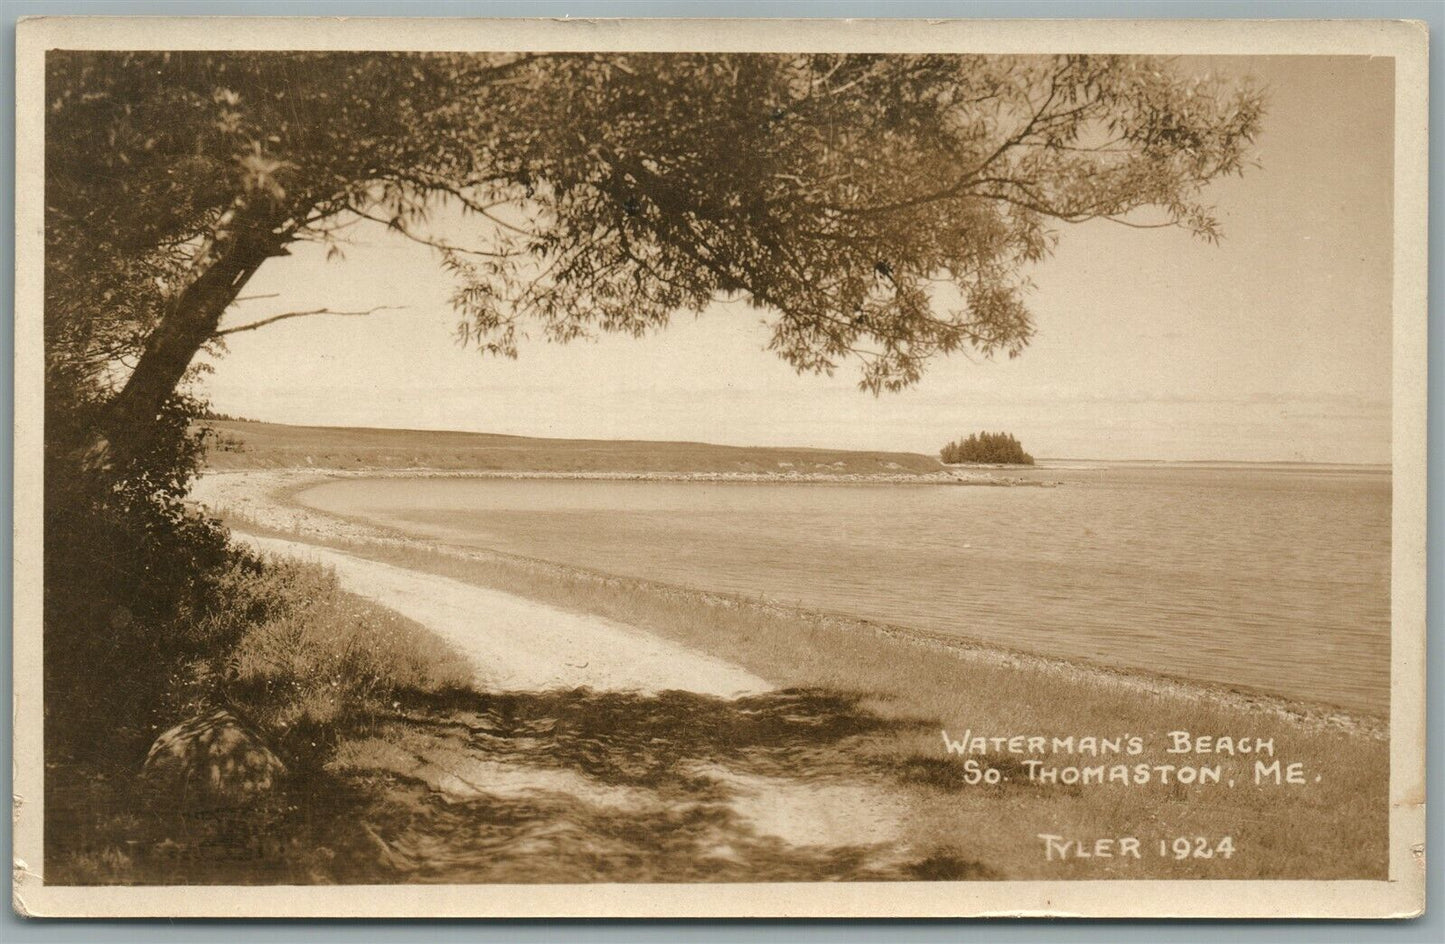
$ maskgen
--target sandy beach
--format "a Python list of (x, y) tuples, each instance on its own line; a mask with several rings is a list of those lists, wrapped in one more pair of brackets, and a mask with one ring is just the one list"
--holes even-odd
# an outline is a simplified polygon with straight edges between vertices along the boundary
[[(575, 574), (577, 567), (480, 550), (427, 542), (393, 529), (319, 512), (292, 499), (295, 494), (323, 481), (372, 477), (463, 478), (516, 478), (518, 473), (462, 473), (427, 470), (357, 470), (259, 469), (208, 472), (196, 481), (191, 499), (252, 540), (263, 535), (287, 541), (287, 552), (320, 555), (316, 544), (330, 545), (344, 553), (347, 546), (421, 550), (438, 555), (468, 558), (505, 558), (527, 568)], [(879, 636), (902, 645), (936, 651), (970, 662), (1005, 668), (1026, 668), (1073, 681), (1084, 681), (1127, 693), (1155, 695), (1269, 715), (1308, 730), (1339, 730), (1383, 740), (1389, 728), (1382, 719), (1353, 715), (1332, 706), (1318, 705), (1188, 679), (1135, 671), (1073, 659), (1061, 659), (989, 644), (961, 636), (946, 636), (914, 628), (883, 624), (875, 621), (820, 614), (818, 618), (847, 631)], [(355, 582), (356, 592), (397, 608), (428, 626), (427, 613), (417, 613), (401, 594), (385, 600), (362, 580)], [(729, 595), (690, 590), (683, 591), (710, 605), (731, 606), (736, 600)], [(580, 476), (539, 473), (524, 477), (566, 479)], [(550, 669), (557, 677), (569, 677), (565, 665)], [(350, 571), (354, 554), (337, 559)], [(409, 593), (410, 600), (425, 598), (424, 592)], [(634, 479), (651, 480), (657, 476), (639, 475)], [(766, 600), (750, 604), (767, 609)], [(612, 638), (604, 631), (599, 639)], [(605, 472), (597, 478), (616, 476)], [(525, 608), (520, 600), (512, 605)]]
[(334, 570), (344, 589), (397, 610), (436, 633), (476, 668), (474, 683), (483, 691), (542, 691), (588, 687), (598, 691), (628, 691), (652, 694), (676, 689), (724, 698), (768, 692), (772, 686), (740, 668), (616, 622), (581, 615), (505, 593), (368, 560), (316, 545), (240, 533), (236, 536), (260, 552), (312, 561)]
[[(350, 592), (403, 615), (444, 642), (470, 665), (472, 691), (399, 705), (395, 717), (339, 743), (329, 769), (377, 791), (359, 815), (386, 867), (420, 879), (484, 881), (493, 876), (591, 876), (597, 880), (737, 876), (898, 878), (1212, 877), (1357, 875), (1377, 860), (1378, 818), (1357, 817), (1343, 833), (1335, 809), (1376, 795), (1387, 782), (1388, 733), (1383, 720), (1255, 692), (1010, 649), (963, 637), (613, 574), (437, 540), (307, 507), (295, 497), (320, 482), (402, 474), (394, 470), (269, 469), (209, 472), (191, 494), (253, 548), (320, 563)], [(971, 732), (992, 735), (1047, 734), (1075, 745), (1079, 736), (1140, 734), (1144, 752), (1128, 761), (1149, 761), (1147, 786), (1086, 788), (1036, 780), (1028, 758), (987, 750), (966, 763), (947, 744)], [(1132, 835), (1174, 829), (1225, 836), (1250, 850), (1246, 857), (1142, 864), (1048, 861), (1018, 837), (1034, 837), (1043, 822), (1055, 833)], [(1267, 741), (1287, 760), (1327, 772), (1326, 786), (1300, 801), (1296, 793), (1156, 783), (1179, 766), (1250, 778), (1251, 758), (1171, 754), (1169, 730), (1182, 730)], [(477, 822), (452, 807), (500, 803), (527, 809), (522, 831)], [(1153, 811), (1162, 795), (1190, 798), (1168, 821)], [(1055, 771), (1105, 762), (1065, 750)], [(976, 771), (992, 768), (1004, 781), (995, 787), (969, 784)], [(675, 829), (700, 817), (712, 824), (679, 842)], [(627, 839), (615, 831), (619, 818), (633, 824)]]
[[(712, 591), (441, 540), (306, 506), (299, 496), (317, 483), (406, 472), (276, 468), (203, 474), (191, 496), (267, 562), (236, 561), (233, 573), (263, 612), (229, 650), (215, 690), (274, 745), (294, 774), (272, 804), (199, 836), (157, 821), (149, 840), (130, 843), (133, 800), (110, 768), (77, 778), (76, 795), (57, 800), (72, 880), (138, 867), (149, 881), (253, 882), (259, 873), (245, 849), (276, 847), (264, 874), (284, 884), (334, 883), (955, 881), (1164, 878), (1226, 879), (1383, 877), (1390, 745), (1379, 720), (1247, 691), (1005, 648), (975, 639), (792, 605), (762, 596)], [(1135, 836), (1151, 850), (1187, 835), (1239, 850), (1237, 855), (1097, 859), (1048, 857), (1037, 836)], [(1280, 779), (1259, 771), (1254, 755), (1215, 751), (1224, 742), (1264, 745)], [(240, 857), (172, 858), (179, 847), (204, 857), (203, 843), (219, 843)], [(1301, 791), (1284, 770), (1314, 774), (1317, 788)], [(1210, 747), (1178, 753), (1179, 736)]]
[[(198, 503), (237, 522), (233, 537), (260, 553), (316, 563), (333, 571), (345, 590), (398, 611), (433, 632), (472, 666), (475, 689), (531, 698), (585, 691), (591, 697), (612, 694), (629, 699), (684, 695), (731, 701), (747, 712), (769, 704), (777, 686), (740, 667), (627, 624), (569, 610), (470, 583), (379, 562), (312, 542), (321, 539), (395, 543), (408, 540), (310, 511), (286, 500), (286, 495), (319, 479), (315, 473), (266, 471), (207, 475), (192, 493)], [(724, 787), (726, 813), (757, 836), (805, 849), (874, 848), (870, 868), (886, 869), (909, 856), (910, 846), (900, 842), (906, 799), (868, 778), (800, 776), (733, 769), (725, 763), (696, 763), (687, 776)], [(432, 794), (455, 801), (497, 796), (528, 803), (539, 796), (566, 796), (583, 805), (607, 812), (650, 810), (657, 816), (676, 815), (663, 800), (645, 791), (624, 788), (529, 761), (497, 760), (453, 740), (412, 735), (398, 744), (396, 736), (348, 743), (339, 752), (335, 768), (366, 776), (390, 774), (425, 784)], [(390, 860), (407, 868), (406, 841), (388, 843), (377, 836)], [(270, 531), (290, 531), (310, 539), (290, 540), (246, 532), (247, 525)], [(725, 857), (730, 843), (719, 838), (715, 844)]]

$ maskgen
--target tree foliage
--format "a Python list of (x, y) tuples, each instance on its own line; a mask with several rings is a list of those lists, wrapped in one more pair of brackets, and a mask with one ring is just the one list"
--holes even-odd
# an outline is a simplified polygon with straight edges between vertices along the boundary
[(940, 460), (946, 464), (980, 463), (985, 464), (1011, 464), (1034, 465), (1034, 458), (1024, 450), (1021, 444), (1012, 434), (980, 432), (947, 444), (940, 450)]
[[(183, 394), (197, 353), (230, 332), (333, 311), (283, 312), (223, 330), (220, 322), (261, 266), (303, 240), (341, 251), (352, 232), (378, 226), (431, 247), (453, 279), (462, 339), (489, 353), (512, 355), (528, 331), (559, 342), (598, 332), (646, 333), (721, 296), (741, 297), (767, 314), (773, 350), (800, 371), (829, 372), (854, 361), (863, 387), (876, 393), (915, 383), (929, 359), (954, 351), (1017, 355), (1034, 331), (1026, 303), (1028, 267), (1048, 256), (1060, 224), (1099, 219), (1131, 226), (1179, 226), (1211, 241), (1219, 234), (1204, 195), (1208, 183), (1244, 169), (1261, 119), (1261, 98), (1249, 88), (1147, 57), (656, 54), (425, 54), (334, 52), (48, 52), (45, 197), (46, 482), (45, 520), (47, 738), (81, 744), (98, 718), (127, 719), (137, 743), (149, 732), (145, 712), (193, 654), (210, 651), (240, 624), (212, 613), (227, 581), (256, 562), (235, 556), (218, 526), (188, 511), (183, 501), (202, 449), (192, 424), (204, 407)], [(461, 210), (473, 235), (459, 240), (447, 222)]]
[[(560, 341), (599, 331), (644, 333), (719, 296), (740, 296), (769, 313), (772, 349), (800, 371), (830, 372), (849, 360), (861, 364), (861, 386), (875, 392), (913, 384), (930, 358), (956, 350), (1017, 355), (1034, 331), (1025, 303), (1028, 265), (1048, 256), (1059, 223), (1108, 218), (1129, 226), (1180, 226), (1212, 241), (1219, 229), (1202, 196), (1207, 183), (1245, 168), (1261, 116), (1261, 98), (1247, 87), (1145, 57), (801, 54), (424, 54), (324, 52), (50, 52), (47, 81), (47, 376), (61, 387), (90, 386), (114, 397), (108, 425), (111, 438), (144, 438), (152, 418), (256, 269), (298, 239), (338, 245), (364, 220), (432, 245), (453, 277), (463, 338), (485, 350), (513, 356), (528, 329)], [(447, 204), (470, 213), (484, 236), (460, 246), (440, 237), (430, 222)]]

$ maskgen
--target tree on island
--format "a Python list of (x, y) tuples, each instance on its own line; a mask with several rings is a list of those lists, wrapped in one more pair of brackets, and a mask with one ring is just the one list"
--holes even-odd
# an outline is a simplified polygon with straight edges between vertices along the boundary
[(1012, 434), (980, 432), (947, 444), (940, 451), (940, 460), (946, 464), (962, 464), (966, 463), (1034, 465), (1034, 458), (1024, 450), (1020, 442)]
[[(861, 364), (861, 387), (875, 393), (912, 385), (932, 357), (960, 350), (1017, 356), (1032, 336), (1023, 269), (1050, 254), (1058, 224), (1103, 219), (1129, 226), (1179, 226), (1211, 242), (1220, 231), (1201, 193), (1212, 180), (1242, 172), (1261, 122), (1262, 97), (1247, 86), (1145, 57), (816, 54), (428, 54), (335, 52), (48, 52), (47, 57), (45, 303), (48, 407), (47, 450), (111, 477), (132, 475), (175, 438), (177, 394), (198, 351), (229, 334), (304, 314), (365, 314), (361, 312), (285, 312), (222, 331), (220, 323), (258, 269), (299, 241), (321, 242), (336, 254), (350, 229), (365, 220), (432, 247), (453, 278), (462, 341), (511, 357), (528, 326), (557, 342), (600, 331), (642, 334), (719, 297), (739, 296), (770, 314), (770, 348), (799, 371), (830, 373), (847, 360)], [(427, 225), (444, 206), (459, 207), (478, 225), (476, 239), (455, 243)]]

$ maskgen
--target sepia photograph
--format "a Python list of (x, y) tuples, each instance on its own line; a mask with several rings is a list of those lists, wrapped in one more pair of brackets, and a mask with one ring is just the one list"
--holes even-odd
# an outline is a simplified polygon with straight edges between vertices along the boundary
[(19, 24), (16, 376), (16, 909), (34, 915), (1137, 915), (1405, 917), (1423, 909), (1425, 568), (1425, 30), (1409, 23), (635, 22), (39, 18)]

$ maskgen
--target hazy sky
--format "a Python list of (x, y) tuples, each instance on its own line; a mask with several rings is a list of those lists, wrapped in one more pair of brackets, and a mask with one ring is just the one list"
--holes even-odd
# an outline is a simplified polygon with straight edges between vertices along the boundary
[(699, 440), (724, 443), (904, 449), (930, 453), (961, 433), (981, 429), (1011, 430), (1038, 457), (1255, 459), (1388, 462), (1390, 441), (1393, 71), (1391, 59), (1281, 57), (1214, 60), (1215, 67), (1253, 75), (1269, 88), (1269, 104), (1257, 155), (1263, 167), (1211, 189), (1226, 238), (1216, 247), (1171, 230), (1139, 231), (1105, 223), (1063, 226), (1056, 255), (1032, 270), (1037, 337), (1018, 360), (980, 361), (958, 356), (935, 362), (916, 389), (877, 397), (858, 391), (852, 366), (832, 378), (797, 375), (764, 348), (763, 314), (740, 303), (718, 304), (698, 318), (682, 314), (668, 331), (642, 340), (615, 337), (563, 346), (524, 341), (517, 362), (484, 357), (455, 343), (449, 281), (430, 250), (375, 229), (331, 264), (311, 244), (264, 265), (243, 293), (280, 296), (241, 304), (226, 318), (229, 326), (292, 309), (407, 306), (362, 318), (301, 318), (236, 336), (202, 387), (219, 411), (286, 423), (477, 430), (542, 436)]

